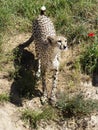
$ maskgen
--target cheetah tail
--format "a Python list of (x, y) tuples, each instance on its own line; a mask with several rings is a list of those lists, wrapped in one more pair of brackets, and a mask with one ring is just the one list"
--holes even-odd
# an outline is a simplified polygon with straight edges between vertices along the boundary
[(43, 6), (42, 5), (40, 15), (45, 15), (46, 9), (46, 8), (47, 7)]
[(31, 36), (27, 41), (22, 44), (19, 45), (20, 48), (24, 49), (24, 48), (29, 46), (34, 40), (34, 38), (32, 34)]

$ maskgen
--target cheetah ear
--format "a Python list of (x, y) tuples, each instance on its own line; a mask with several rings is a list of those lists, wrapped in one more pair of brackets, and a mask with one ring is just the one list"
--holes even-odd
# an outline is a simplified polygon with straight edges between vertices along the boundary
[(54, 43), (54, 37), (52, 36), (48, 36), (47, 39), (51, 45), (52, 44)]

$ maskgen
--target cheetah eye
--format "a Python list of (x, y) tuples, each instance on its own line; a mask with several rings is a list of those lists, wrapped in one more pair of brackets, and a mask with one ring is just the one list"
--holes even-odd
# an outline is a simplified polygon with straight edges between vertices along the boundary
[(57, 41), (61, 43), (63, 41), (59, 40)]
[(67, 40), (64, 41), (67, 42)]

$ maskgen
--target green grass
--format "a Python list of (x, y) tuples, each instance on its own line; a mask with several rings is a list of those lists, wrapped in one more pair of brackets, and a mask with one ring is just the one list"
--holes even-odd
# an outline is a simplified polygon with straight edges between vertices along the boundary
[(82, 71), (83, 72), (87, 74), (91, 74), (90, 75), (95, 71), (97, 72), (98, 68), (98, 41), (97, 36), (93, 36), (95, 37), (90, 37), (91, 41), (91, 43), (86, 46), (85, 47), (84, 51), (81, 53), (80, 58), (81, 69)]
[(23, 32), (27, 33), (28, 32), (32, 32), (32, 22), (36, 16), (37, 17), (39, 15), (40, 9), (42, 5), (45, 5), (47, 9), (47, 15), (51, 17), (53, 21), (58, 34), (61, 34), (66, 36), (68, 40), (68, 45), (74, 45), (78, 43), (91, 43), (91, 40), (89, 39), (87, 34), (90, 32), (98, 33), (97, 29), (98, 27), (98, 7), (97, 9), (98, 4), (97, 0), (89, 0), (91, 1), (85, 0), (53, 0), (55, 1), (49, 0), (40, 1), (32, 0), (15, 0), (17, 1), (9, 0), (1, 0), (0, 3), (0, 52), (2, 49), (1, 44), (2, 46), (4, 41), (3, 36), (5, 34), (7, 38), (15, 32), (19, 33)]
[[(98, 22), (98, 17), (97, 0), (92, 0), (88, 1), (84, 0), (69, 0), (71, 1), (65, 0), (54, 0), (56, 1), (48, 0), (41, 1), (31, 0), (15, 0), (17, 1), (9, 0), (5, 0), (7, 1), (1, 0), (0, 5), (0, 32), (12, 29), (25, 32), (27, 31), (31, 32), (32, 20), (39, 14), (40, 8), (43, 5), (45, 5), (47, 9), (47, 15), (48, 15), (53, 19), (57, 32), (67, 36), (68, 37), (68, 41), (71, 42), (75, 39), (77, 40), (74, 42), (78, 42), (80, 40), (85, 40), (87, 37), (87, 33), (93, 29), (95, 32), (96, 30), (96, 25)], [(89, 25), (93, 24), (92, 25), (92, 26)]]
[(27, 124), (29, 124), (29, 125), (33, 130), (33, 128), (37, 128), (38, 126), (39, 124), (40, 126), (41, 121), (45, 122), (49, 122), (51, 120), (55, 122), (56, 121), (60, 122), (62, 119), (63, 121), (67, 119), (67, 120), (73, 118), (73, 116), (76, 120), (79, 117), (84, 117), (88, 116), (94, 112), (97, 112), (98, 110), (98, 100), (86, 99), (85, 100), (82, 94), (79, 94), (72, 96), (74, 97), (69, 97), (69, 95), (64, 93), (62, 94), (61, 94), (57, 102), (56, 107), (48, 106), (44, 106), (44, 108), (39, 110), (35, 110), (27, 109), (23, 110), (22, 113), (21, 117), (23, 121)]
[[(34, 0), (17, 0), (15, 1), (11, 0), (7, 0), (5, 1), (1, 0), (0, 7), (0, 25), (2, 29), (6, 29), (7, 27), (8, 26), (13, 24), (14, 21), (14, 25), (16, 24), (18, 18), (21, 18), (18, 20), (21, 21), (20, 19), (22, 19), (24, 23), (26, 19), (29, 22), (31, 22), (39, 13), (41, 5), (45, 5), (47, 8), (47, 14), (51, 16), (53, 19), (56, 27), (58, 31), (58, 32), (62, 32), (64, 34), (68, 33), (66, 29), (73, 28), (74, 25), (76, 28), (76, 21), (78, 26), (79, 25), (86, 26), (82, 24), (85, 23), (86, 25), (89, 24), (90, 21), (94, 22), (98, 17), (97, 15), (98, 15), (96, 11), (97, 11), (97, 6), (96, 8), (97, 1), (92, 1), (92, 0), (88, 2), (89, 1), (82, 0), (76, 1), (78, 0), (69, 0), (71, 1), (65, 0), (54, 0), (56, 1), (49, 0), (45, 0), (42, 2)], [(22, 25), (23, 24), (20, 24), (20, 29)], [(13, 19), (13, 23), (12, 21)], [(26, 22), (25, 24), (27, 24)]]
[(96, 111), (98, 111), (98, 100), (86, 99), (85, 100), (82, 94), (79, 94), (72, 97), (70, 97), (66, 94), (62, 94), (60, 98), (57, 103), (57, 105), (58, 109), (62, 112), (62, 116), (66, 119), (67, 118), (76, 117), (74, 118), (86, 116), (91, 114), (92, 113)]
[(0, 103), (7, 102), (10, 100), (10, 96), (8, 94), (4, 93), (0, 94)]
[[(7, 64), (11, 65), (9, 64), (12, 63), (15, 57), (13, 56), (12, 52), (6, 53), (3, 52), (1, 47), (1, 51), (2, 53), (0, 55), (0, 71), (2, 71)], [(5, 72), (6, 70), (8, 68), (5, 68)], [(2, 42), (1, 44), (3, 44)], [(2, 48), (2, 45), (1, 46)]]
[(37, 128), (38, 124), (41, 120), (47, 121), (52, 120), (58, 117), (56, 117), (56, 113), (55, 109), (49, 106), (47, 107), (46, 107), (41, 111), (36, 111), (28, 109), (24, 110), (22, 113), (22, 119), (27, 123), (29, 123), (30, 127), (33, 128)]

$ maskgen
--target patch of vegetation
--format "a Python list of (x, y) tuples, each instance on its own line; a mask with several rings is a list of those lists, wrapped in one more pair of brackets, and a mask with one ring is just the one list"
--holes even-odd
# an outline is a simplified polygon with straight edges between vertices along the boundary
[(8, 94), (4, 93), (0, 94), (0, 103), (7, 102), (10, 100), (10, 96)]
[(82, 53), (80, 57), (80, 61), (82, 72), (87, 73), (85, 74), (90, 74), (90, 75), (94, 72), (92, 71), (96, 71), (97, 73), (98, 67), (98, 41), (97, 36), (93, 36), (95, 37), (91, 37), (92, 42), (90, 42), (92, 43), (86, 46), (86, 47)]
[(60, 111), (61, 111), (64, 118), (70, 118), (74, 116), (75, 117), (80, 117), (88, 115), (96, 111), (98, 111), (98, 101), (96, 100), (88, 99), (84, 99), (83, 95), (79, 94), (72, 97), (66, 96), (64, 93), (64, 96), (63, 94), (59, 100), (58, 99), (57, 106)]
[[(12, 71), (13, 69), (11, 69), (9, 68), (9, 70), (7, 70), (8, 68), (4, 67), (9, 64), (9, 67), (11, 65), (14, 59), (14, 56), (12, 55), (12, 52), (3, 53), (3, 51), (2, 48), (1, 48), (1, 53), (0, 53), (0, 71), (5, 70), (5, 71), (10, 71), (11, 70)], [(2, 43), (3, 44), (3, 43)], [(2, 47), (2, 46), (1, 47)]]
[(98, 111), (98, 100), (86, 99), (85, 100), (82, 94), (78, 94), (74, 96), (70, 97), (69, 98), (68, 94), (62, 94), (58, 100), (56, 106), (57, 107), (48, 106), (44, 106), (44, 109), (40, 110), (41, 111), (36, 111), (28, 109), (27, 109), (23, 111), (22, 110), (22, 115), (21, 119), (25, 121), (25, 123), (29, 123), (29, 126), (32, 128), (37, 128), (37, 127), (41, 121), (45, 121), (46, 122), (51, 120), (54, 121), (59, 121), (68, 119), (73, 117), (75, 118), (89, 116), (91, 113), (96, 112)]
[[(32, 20), (37, 16), (38, 16), (40, 9), (41, 6), (44, 5), (47, 7), (47, 15), (49, 15), (53, 18), (55, 26), (56, 26), (56, 30), (60, 33), (67, 36), (69, 40), (69, 41), (73, 41), (75, 39), (78, 41), (86, 38), (88, 31), (92, 29), (92, 28), (96, 30), (96, 26), (98, 18), (97, 9), (97, 0), (92, 1), (78, 0), (55, 0), (54, 2), (51, 0), (47, 0), (36, 2), (36, 0), (18, 0), (14, 2), (12, 1), (14, 0), (7, 0), (5, 1), (1, 0), (0, 5), (0, 25), (2, 29), (8, 29), (8, 26), (12, 26), (17, 29), (21, 30), (20, 28), (26, 31), (26, 30), (31, 32), (33, 30), (29, 29), (31, 28)], [(92, 27), (88, 26), (92, 23)], [(27, 29), (23, 29), (23, 26), (25, 28)]]
[(45, 107), (42, 111), (38, 112), (40, 111), (36, 111), (28, 109), (27, 109), (22, 112), (22, 119), (27, 123), (29, 123), (30, 127), (33, 128), (37, 128), (38, 123), (42, 120), (44, 121), (53, 120), (55, 117), (56, 119), (56, 113), (55, 109), (49, 106), (47, 107)]

